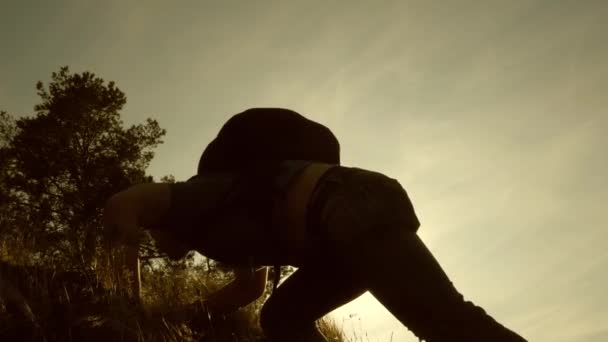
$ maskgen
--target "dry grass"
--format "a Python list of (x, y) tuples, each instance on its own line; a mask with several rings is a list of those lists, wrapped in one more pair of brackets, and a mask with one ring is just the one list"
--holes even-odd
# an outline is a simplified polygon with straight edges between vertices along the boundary
[[(128, 282), (128, 277), (100, 267), (94, 276), (70, 272), (53, 272), (48, 268), (17, 266), (2, 261), (0, 265), (0, 285), (4, 283), (4, 290), (0, 289), (0, 341), (28, 340), (43, 341), (201, 341), (209, 342), (238, 341), (246, 342), (255, 341), (263, 336), (257, 318), (265, 296), (253, 303), (228, 316), (210, 317), (199, 304), (201, 299), (231, 279), (223, 272), (208, 272), (200, 268), (167, 267), (147, 270), (143, 273), (144, 283), (142, 304), (133, 303), (127, 294), (119, 292), (120, 282)], [(326, 318), (319, 321), (322, 331), (332, 341), (341, 342), (346, 341), (343, 332), (332, 320)], [(18, 298), (12, 297), (7, 284), (18, 291)]]

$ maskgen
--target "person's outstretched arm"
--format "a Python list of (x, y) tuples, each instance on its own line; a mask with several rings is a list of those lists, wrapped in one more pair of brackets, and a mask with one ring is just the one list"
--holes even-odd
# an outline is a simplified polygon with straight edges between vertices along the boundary
[(161, 183), (147, 183), (133, 186), (114, 195), (107, 201), (104, 209), (103, 222), (106, 233), (111, 241), (126, 248), (123, 262), (128, 271), (133, 275), (132, 293), (139, 301), (141, 292), (141, 283), (138, 253), (141, 231), (141, 227), (148, 227), (153, 225), (163, 217), (169, 208), (170, 200), (169, 185)]
[[(159, 223), (166, 224), (172, 224), (165, 220), (172, 202), (183, 203), (184, 198), (171, 198), (181, 193), (172, 194), (170, 184), (158, 183), (148, 183), (133, 186), (128, 189), (113, 196), (107, 202), (104, 213), (104, 225), (114, 241), (127, 246), (127, 252), (125, 262), (127, 269), (133, 274), (135, 279), (132, 290), (138, 296), (141, 290), (141, 283), (139, 275), (139, 263), (137, 255), (141, 231), (141, 227), (149, 228), (156, 227)], [(252, 273), (243, 268), (235, 269), (236, 279), (206, 299), (210, 309), (224, 313), (232, 311), (248, 304), (262, 295), (266, 286), (267, 274), (267, 268), (263, 267)], [(167, 235), (179, 227), (167, 227), (162, 229)], [(193, 185), (193, 192), (204, 191), (203, 187)], [(185, 210), (195, 210), (192, 208), (179, 208)], [(192, 196), (189, 190), (189, 194), (183, 196)], [(179, 213), (185, 215), (190, 213)]]
[(209, 296), (205, 301), (205, 303), (211, 311), (219, 313), (226, 313), (231, 312), (249, 304), (260, 297), (263, 294), (266, 287), (268, 272), (268, 267), (263, 267), (256, 270), (245, 267), (235, 269), (235, 279), (231, 282)]

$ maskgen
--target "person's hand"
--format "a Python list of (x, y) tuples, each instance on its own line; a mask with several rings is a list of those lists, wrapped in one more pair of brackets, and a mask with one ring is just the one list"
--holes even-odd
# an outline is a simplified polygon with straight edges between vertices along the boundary
[(190, 307), (193, 312), (194, 315), (200, 317), (204, 317), (210, 320), (218, 314), (209, 306), (209, 302), (205, 300), (199, 300), (199, 301), (192, 303)]
[(206, 330), (211, 329), (217, 323), (223, 321), (224, 315), (218, 313), (209, 307), (204, 299), (184, 305), (184, 307), (176, 308), (174, 313), (183, 320), (189, 321), (192, 325), (200, 327)]

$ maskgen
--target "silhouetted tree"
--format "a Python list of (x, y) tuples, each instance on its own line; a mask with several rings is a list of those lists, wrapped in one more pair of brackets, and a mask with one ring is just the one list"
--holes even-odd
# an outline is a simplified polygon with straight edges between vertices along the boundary
[[(155, 120), (147, 119), (145, 124), (139, 124), (124, 128), (119, 112), (126, 103), (126, 95), (111, 82), (105, 83), (103, 79), (90, 72), (70, 73), (68, 67), (62, 67), (58, 72), (52, 72), (52, 79), (47, 88), (41, 81), (35, 86), (42, 102), (35, 106), (35, 116), (17, 119), (12, 132), (9, 124), (5, 126), (10, 134), (2, 151), (4, 184), (14, 205), (11, 209), (27, 219), (27, 224), (19, 227), (28, 238), (35, 239), (36, 253), (33, 259), (44, 260), (65, 261), (74, 266), (81, 266), (88, 263), (93, 252), (99, 244), (101, 211), (106, 200), (110, 195), (135, 183), (151, 181), (152, 177), (146, 175), (145, 171), (154, 155), (152, 149), (161, 143), (165, 132)], [(4, 112), (1, 119), (10, 118)]]
[(11, 208), (13, 204), (8, 184), (7, 174), (10, 167), (10, 159), (8, 151), (8, 147), (14, 136), (16, 131), (15, 119), (5, 111), (0, 111), (0, 236), (6, 237), (9, 233), (9, 227), (14, 227), (16, 217), (15, 213)]

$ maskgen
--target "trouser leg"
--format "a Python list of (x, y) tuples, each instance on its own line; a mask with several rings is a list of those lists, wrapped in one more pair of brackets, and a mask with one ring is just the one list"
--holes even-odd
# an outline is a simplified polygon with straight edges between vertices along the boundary
[(305, 266), (299, 269), (282, 283), (265, 303), (260, 316), (260, 324), (266, 336), (272, 341), (317, 342), (323, 342), (327, 341), (316, 326), (316, 320), (335, 309), (363, 294), (366, 290), (350, 273), (346, 272), (344, 267), (333, 264), (330, 259), (325, 264), (317, 266)]
[(326, 181), (330, 188), (326, 192), (320, 220), (326, 229), (326, 238), (335, 248), (337, 256), (342, 258), (352, 272), (357, 272), (371, 292), (391, 313), (420, 338), (433, 342), (473, 342), (477, 341), (518, 342), (525, 340), (498, 323), (480, 308), (465, 300), (453, 285), (438, 263), (416, 233), (418, 221), (406, 193), (396, 181), (376, 173), (357, 171), (342, 177), (338, 174)]
[(420, 338), (432, 342), (473, 342), (477, 341), (514, 342), (526, 341), (524, 339), (498, 323), (481, 308), (468, 301), (459, 293), (425, 245), (415, 233), (402, 230), (377, 241), (367, 240), (358, 254), (359, 260), (352, 260), (357, 265), (364, 265), (370, 291), (390, 312)]

